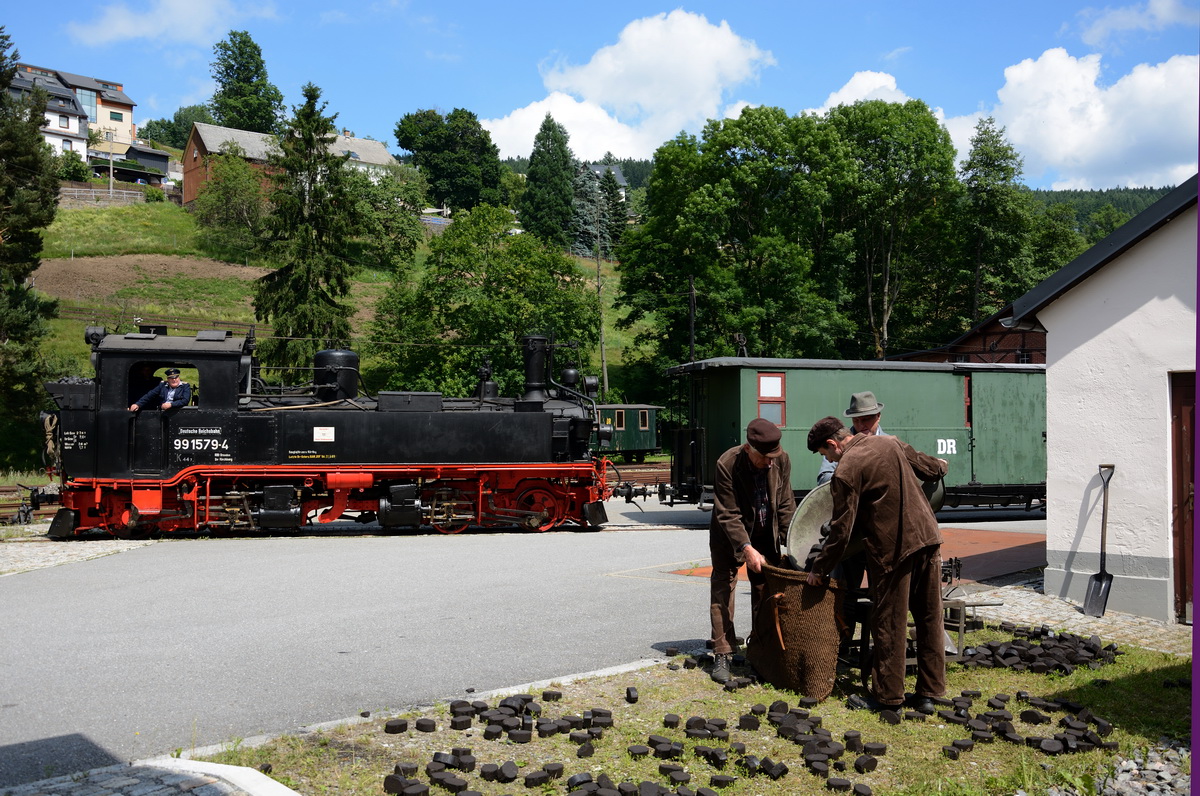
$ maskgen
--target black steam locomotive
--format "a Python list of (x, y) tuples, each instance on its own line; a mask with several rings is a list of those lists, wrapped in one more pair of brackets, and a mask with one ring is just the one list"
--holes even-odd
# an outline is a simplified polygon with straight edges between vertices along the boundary
[[(101, 327), (88, 327), (85, 337), (91, 348), (95, 379), (46, 383), (59, 409), (44, 416), (49, 458), (62, 477), (61, 507), (52, 523), (49, 536), (61, 538), (98, 528), (120, 536), (203, 529), (238, 533), (280, 530), (353, 518), (389, 529), (427, 526), (452, 534), (470, 526), (521, 526), (542, 531), (570, 522), (592, 527), (605, 523), (606, 459), (593, 456), (589, 440), (611, 438), (611, 430), (599, 424), (596, 380), (567, 367), (557, 383), (549, 375), (557, 345), (538, 335), (522, 338), (525, 370), (524, 395), (503, 399), (485, 366), (473, 398), (451, 398), (432, 392), (381, 392), (374, 396), (359, 391), (358, 357), (352, 350), (321, 350), (314, 359), (311, 383), (298, 387), (268, 387), (254, 353), (254, 334), (239, 338), (226, 331), (201, 331), (193, 337), (167, 336), (164, 329), (110, 335)], [(139, 375), (179, 367), (195, 385), (190, 405), (162, 410), (129, 411), (142, 390)]]

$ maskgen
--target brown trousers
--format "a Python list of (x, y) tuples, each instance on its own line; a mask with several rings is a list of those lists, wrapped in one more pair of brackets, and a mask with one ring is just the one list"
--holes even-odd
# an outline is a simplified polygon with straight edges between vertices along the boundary
[[(710, 609), (712, 649), (713, 654), (727, 654), (733, 652), (736, 636), (734, 624), (736, 590), (740, 564), (727, 544), (712, 544), (710, 548), (712, 564), (712, 572), (710, 578)], [(751, 591), (751, 627), (754, 626), (753, 618), (764, 598), (765, 580), (764, 575), (747, 570)], [(770, 553), (763, 553), (770, 562), (772, 557)]]
[(912, 613), (915, 625), (917, 650), (917, 677), (914, 693), (919, 696), (939, 697), (945, 694), (944, 618), (942, 610), (940, 545), (930, 545), (905, 558), (893, 571), (883, 575), (871, 568), (870, 587), (873, 603), (873, 656), (871, 683), (875, 698), (882, 703), (898, 706), (904, 699), (906, 648), (908, 613)]

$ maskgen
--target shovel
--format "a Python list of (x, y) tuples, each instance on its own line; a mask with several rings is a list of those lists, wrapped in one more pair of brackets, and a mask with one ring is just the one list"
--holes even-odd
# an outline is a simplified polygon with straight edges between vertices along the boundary
[(1101, 464), (1098, 469), (1103, 482), (1103, 500), (1100, 557), (1100, 571), (1089, 579), (1083, 610), (1084, 614), (1093, 617), (1102, 617), (1105, 613), (1113, 577), (1106, 569), (1106, 541), (1109, 483), (1115, 470), (1115, 464)]

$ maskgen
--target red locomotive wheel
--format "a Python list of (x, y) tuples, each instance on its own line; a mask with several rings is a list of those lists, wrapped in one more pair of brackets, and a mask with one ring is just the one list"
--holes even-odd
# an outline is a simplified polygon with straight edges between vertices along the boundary
[(523, 511), (535, 512), (522, 520), (522, 524), (529, 528), (540, 532), (552, 529), (563, 521), (565, 509), (561, 500), (549, 489), (538, 487), (528, 489), (521, 493), (517, 501), (517, 507)]

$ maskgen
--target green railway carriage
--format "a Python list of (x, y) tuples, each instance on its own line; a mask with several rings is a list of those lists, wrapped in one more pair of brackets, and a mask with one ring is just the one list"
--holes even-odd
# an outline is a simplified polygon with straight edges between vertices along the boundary
[(627, 463), (644, 461), (646, 456), (662, 452), (658, 436), (658, 422), (657, 413), (663, 407), (645, 404), (599, 404), (600, 422), (612, 426), (613, 434), (610, 446), (600, 452), (613, 458), (620, 456)]
[(842, 417), (852, 393), (870, 390), (884, 406), (881, 423), (884, 432), (898, 436), (916, 448), (950, 462), (946, 482), (947, 504), (998, 505), (1041, 502), (1045, 495), (1045, 365), (743, 358), (716, 358), (679, 365), (667, 371), (681, 382), (679, 393), (692, 424), (676, 433), (670, 499), (680, 502), (704, 501), (710, 490), (717, 457), (727, 449), (744, 441), (744, 429), (750, 420), (761, 416), (782, 427), (782, 443), (792, 459), (792, 489), (802, 494), (815, 486), (821, 458), (807, 450), (807, 432), (815, 421), (827, 415)]

